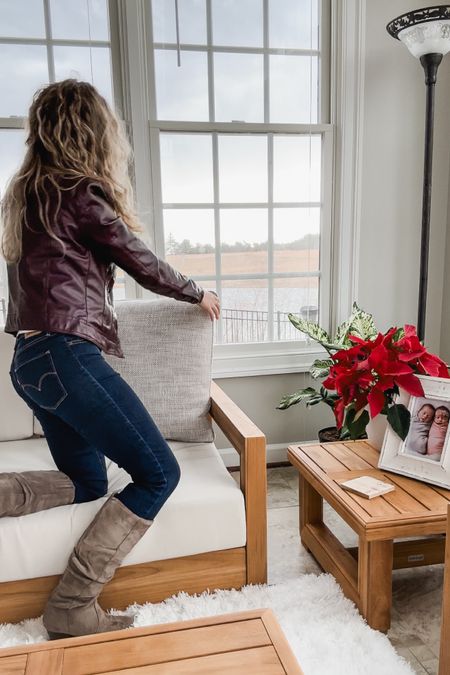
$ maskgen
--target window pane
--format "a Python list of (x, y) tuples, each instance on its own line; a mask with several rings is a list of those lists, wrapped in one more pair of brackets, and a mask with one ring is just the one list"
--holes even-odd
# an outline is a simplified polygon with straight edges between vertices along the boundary
[(106, 47), (54, 47), (55, 67), (56, 80), (61, 80), (67, 78), (73, 78), (83, 81), (87, 81), (94, 85), (98, 90), (106, 99), (111, 106), (113, 103), (110, 52), (110, 49)]
[(209, 120), (207, 53), (181, 51), (181, 67), (177, 66), (177, 54), (175, 50), (155, 50), (155, 66), (156, 88), (157, 114), (158, 119), (200, 121)]
[(312, 321), (318, 321), (319, 303), (319, 286), (317, 277), (305, 277), (301, 278), (282, 278), (274, 279), (274, 340), (300, 340), (305, 339), (303, 335), (291, 325), (286, 314), (292, 313)]
[(256, 47), (262, 47), (263, 43), (263, 4), (262, 0), (212, 0), (213, 38), (213, 44), (218, 45)]
[(251, 202), (267, 202), (267, 136), (249, 136), (221, 135), (219, 139), (219, 168), (220, 202), (246, 203)]
[(210, 134), (160, 134), (162, 191), (163, 203), (213, 203), (212, 142)]
[(215, 274), (215, 246), (214, 213), (212, 209), (165, 209), (163, 213), (164, 219), (164, 225), (166, 260), (174, 267), (188, 276), (193, 276)]
[(318, 0), (269, 0), (269, 46), (275, 48), (318, 49)]
[(288, 208), (274, 209), (274, 272), (310, 272), (319, 270), (320, 217), (320, 207), (315, 208)]
[[(179, 26), (180, 42), (186, 44), (206, 44), (206, 13), (205, 0), (178, 0), (179, 12)], [(176, 29), (175, 2), (166, 0), (152, 0), (153, 34), (154, 42), (171, 43), (176, 43)]]
[(264, 122), (263, 74), (263, 55), (245, 54), (215, 53), (214, 57), (215, 89), (215, 120), (226, 121)]
[(221, 265), (223, 274), (262, 273), (267, 272), (267, 256), (268, 218), (266, 209), (221, 209), (220, 214), (221, 254)]
[(318, 119), (318, 57), (286, 55), (270, 55), (270, 122), (290, 123), (317, 123)]
[(17, 116), (27, 116), (35, 91), (48, 83), (47, 51), (45, 46), (4, 44), (0, 44), (0, 117)]
[(268, 340), (268, 300), (267, 279), (248, 280), (222, 280), (221, 312), (223, 336), (223, 343), (262, 342)]
[(321, 136), (274, 136), (274, 202), (320, 202), (321, 170)]
[(109, 26), (107, 0), (83, 0), (83, 2), (73, 2), (73, 0), (51, 0), (50, 5), (52, 32), (52, 37), (57, 39), (102, 40), (109, 41)]
[(116, 268), (116, 274), (115, 281), (113, 289), (113, 296), (114, 302), (126, 299), (125, 276), (125, 272), (117, 266)]
[(45, 37), (45, 29), (43, 5), (43, 0), (35, 0), (31, 3), (30, 0), (0, 0), (0, 16), (1, 18), (0, 31), (1, 36), (6, 37), (35, 38), (41, 38)]
[(25, 132), (22, 130), (0, 130), (0, 199), (3, 197), (6, 185), (8, 181), (16, 170), (20, 167), (22, 161), (25, 153)]

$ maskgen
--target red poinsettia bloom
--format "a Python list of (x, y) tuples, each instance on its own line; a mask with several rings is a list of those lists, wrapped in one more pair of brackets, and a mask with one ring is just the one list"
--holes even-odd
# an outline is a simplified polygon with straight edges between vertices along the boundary
[(385, 392), (394, 386), (394, 380), (391, 375), (377, 377), (378, 379), (367, 396), (371, 419), (381, 412), (385, 404)]
[(428, 353), (426, 349), (421, 343), (417, 335), (415, 327), (411, 325), (405, 325), (404, 330), (404, 337), (394, 343), (394, 348), (399, 351), (399, 359), (409, 363), (413, 362), (419, 373), (434, 376), (447, 378), (449, 377), (447, 365), (436, 355)]
[(342, 428), (344, 422), (345, 410), (345, 405), (342, 399), (338, 399), (335, 404), (333, 410), (335, 416), (337, 428), (340, 429)]
[(419, 340), (414, 326), (405, 325), (402, 338), (394, 341), (398, 328), (392, 328), (384, 334), (380, 333), (373, 339), (365, 340), (350, 334), (349, 339), (353, 346), (348, 349), (339, 350), (332, 356), (333, 364), (323, 386), (327, 389), (336, 391), (340, 398), (335, 402), (334, 409), (338, 428), (342, 427), (347, 406), (351, 404), (357, 412), (368, 405), (372, 419), (383, 410), (387, 401), (386, 396), (396, 386), (405, 390), (412, 396), (424, 396), (422, 384), (416, 374), (424, 374), (445, 377), (449, 377), (447, 365), (438, 357), (429, 353)]

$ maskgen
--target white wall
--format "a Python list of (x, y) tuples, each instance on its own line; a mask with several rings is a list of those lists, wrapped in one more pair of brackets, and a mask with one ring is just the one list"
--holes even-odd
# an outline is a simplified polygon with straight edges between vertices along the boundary
[[(450, 363), (450, 288), (450, 198), (447, 219), (447, 242), (445, 256), (444, 290), (443, 294), (442, 305), (441, 343), (441, 356), (448, 363)], [(450, 185), (449, 187), (449, 197), (450, 195)]]
[[(357, 259), (357, 300), (367, 310), (373, 313), (380, 329), (407, 322), (416, 324), (420, 244), (424, 133), (425, 87), (422, 67), (403, 45), (389, 36), (384, 26), (393, 18), (418, 6), (416, 1), (398, 0), (367, 0), (365, 10), (364, 116), (362, 122), (361, 186)], [(450, 292), (450, 236), (445, 257), (449, 178), (450, 125), (450, 54), (440, 65), (436, 95), (435, 139), (429, 291), (426, 342), (429, 348), (450, 359)], [(274, 410), (282, 395), (307, 385), (307, 377), (302, 375), (275, 375), (219, 380), (220, 384), (263, 430), (272, 445), (316, 438), (316, 430), (333, 422), (330, 411), (322, 407), (307, 410), (299, 405), (287, 411)], [(230, 444), (219, 434), (218, 445), (223, 448)], [(445, 265), (447, 261), (446, 292), (443, 296)]]
[[(408, 0), (366, 0), (365, 76), (359, 266), (358, 299), (365, 308), (374, 313), (379, 327), (383, 329), (395, 324), (407, 322), (417, 324), (417, 306), (420, 244), (425, 102), (425, 86), (422, 66), (403, 45), (389, 36), (384, 27), (392, 18), (417, 7), (417, 2)], [(441, 327), (449, 173), (450, 127), (450, 56), (441, 62), (436, 90), (436, 105), (429, 285), (425, 344), (436, 353), (440, 351)]]
[[(276, 407), (283, 396), (305, 387), (317, 384), (306, 374), (284, 374), (279, 375), (221, 379), (217, 381), (224, 390), (265, 434), (269, 445), (288, 444), (292, 442), (317, 439), (317, 430), (323, 427), (334, 425), (334, 417), (331, 409), (325, 406), (319, 405), (307, 410), (301, 403), (286, 410), (276, 410)], [(269, 455), (269, 461), (284, 461), (287, 455), (281, 448), (275, 448)], [(218, 448), (228, 448), (231, 444), (216, 427), (216, 443)]]

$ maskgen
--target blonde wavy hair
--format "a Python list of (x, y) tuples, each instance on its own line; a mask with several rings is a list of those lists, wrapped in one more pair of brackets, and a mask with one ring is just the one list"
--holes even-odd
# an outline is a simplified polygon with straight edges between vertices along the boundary
[[(121, 123), (104, 99), (90, 83), (67, 79), (49, 85), (37, 91), (29, 111), (27, 126), (26, 152), (22, 165), (9, 181), (1, 204), (0, 217), (2, 230), (1, 249), (7, 262), (18, 262), (22, 255), (22, 231), (24, 224), (28, 226), (27, 207), (31, 200), (36, 202), (40, 220), (49, 236), (63, 243), (54, 232), (53, 225), (61, 205), (61, 194), (63, 190), (73, 189), (85, 176), (99, 181), (104, 188), (110, 204), (131, 230), (138, 232), (142, 230), (134, 206), (134, 197), (128, 171), (132, 152)], [(55, 206), (54, 191), (48, 189), (51, 184), (56, 190), (57, 200)], [(63, 179), (69, 179), (69, 188), (61, 184)]]

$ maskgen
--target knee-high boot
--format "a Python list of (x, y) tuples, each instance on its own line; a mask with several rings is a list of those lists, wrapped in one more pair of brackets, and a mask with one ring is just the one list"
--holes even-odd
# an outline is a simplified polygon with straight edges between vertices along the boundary
[(81, 537), (69, 559), (67, 567), (60, 581), (50, 597), (44, 612), (43, 621), (51, 639), (117, 630), (128, 627), (134, 622), (131, 617), (109, 615), (99, 606), (97, 599), (104, 585), (111, 579), (125, 557), (148, 529), (153, 521), (140, 518), (128, 509), (120, 500), (113, 496), (105, 503)]
[(0, 473), (0, 517), (7, 516), (19, 516), (59, 506), (73, 503), (75, 492), (74, 483), (63, 473), (54, 469), (54, 471), (30, 471), (18, 473)]

